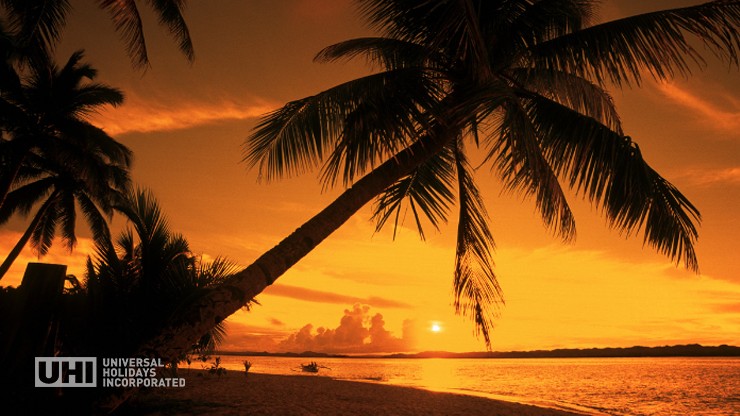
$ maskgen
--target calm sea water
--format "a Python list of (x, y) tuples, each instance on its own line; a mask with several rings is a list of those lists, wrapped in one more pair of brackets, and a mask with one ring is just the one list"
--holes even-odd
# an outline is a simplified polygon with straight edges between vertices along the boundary
[[(578, 411), (589, 414), (626, 415), (740, 415), (740, 358), (588, 358), (566, 359), (371, 359), (323, 358), (315, 360), (321, 365), (329, 368), (322, 369), (318, 375), (340, 379), (383, 383), (489, 397), (537, 405)], [(243, 372), (245, 359), (253, 363), (250, 372), (286, 375), (305, 375), (298, 366), (311, 360), (298, 358), (225, 356), (220, 357), (222, 367)], [(201, 363), (195, 361), (190, 368), (200, 368)]]

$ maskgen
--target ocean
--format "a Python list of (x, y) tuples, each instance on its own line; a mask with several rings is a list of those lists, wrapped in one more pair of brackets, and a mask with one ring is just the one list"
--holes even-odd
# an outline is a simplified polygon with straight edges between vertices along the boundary
[[(322, 368), (317, 375), (346, 380), (381, 383), (494, 398), (597, 415), (704, 415), (721, 416), (740, 415), (740, 358), (537, 358), (515, 359), (456, 359), (318, 358), (254, 357), (222, 355), (221, 367), (231, 370), (244, 371), (243, 361), (248, 360), (253, 364), (249, 372), (286, 375), (307, 375), (300, 370), (300, 364), (315, 360)], [(211, 364), (194, 361), (189, 367), (200, 369)]]

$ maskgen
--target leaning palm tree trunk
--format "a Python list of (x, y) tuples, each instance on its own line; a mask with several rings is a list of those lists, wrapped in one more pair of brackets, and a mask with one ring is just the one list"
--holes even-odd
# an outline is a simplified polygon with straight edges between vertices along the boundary
[[(176, 316), (173, 322), (139, 350), (138, 356), (160, 357), (165, 361), (172, 360), (188, 351), (200, 337), (256, 296), (336, 230), (367, 203), (388, 187), (429, 159), (453, 140), (455, 136), (442, 133), (433, 137), (428, 136), (405, 149), (369, 173), (340, 195), (337, 199), (242, 271), (234, 275), (224, 283), (212, 289)], [(126, 390), (108, 398), (99, 406), (112, 411), (130, 396), (134, 390)]]
[(155, 339), (145, 345), (139, 352), (144, 355), (153, 355), (168, 359), (176, 357), (187, 351), (194, 342), (215, 325), (236, 311), (261, 292), (349, 219), (353, 215), (381, 192), (402, 177), (408, 174), (443, 148), (453, 137), (440, 135), (433, 138), (429, 137), (417, 142), (371, 172), (342, 194), (338, 198), (274, 247), (266, 252), (249, 266), (212, 290), (177, 316), (175, 322)]
[(58, 195), (55, 193), (50, 196), (39, 209), (24, 233), (0, 266), (0, 280), (4, 277), (7, 272), (19, 255), (28, 242), (49, 208), (54, 202)]

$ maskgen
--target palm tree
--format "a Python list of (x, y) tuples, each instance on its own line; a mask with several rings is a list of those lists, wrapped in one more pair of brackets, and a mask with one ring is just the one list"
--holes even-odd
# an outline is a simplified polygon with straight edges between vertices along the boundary
[(124, 99), (120, 91), (102, 84), (83, 82), (94, 79), (96, 72), (89, 64), (81, 64), (82, 52), (75, 52), (63, 68), (52, 65), (45, 68), (35, 68), (30, 78), (20, 83), (18, 89), (3, 97), (8, 118), (2, 120), (5, 136), (1, 144), (3, 164), (0, 181), (0, 223), (4, 223), (16, 212), (28, 215), (34, 203), (44, 201), (19, 242), (0, 267), (0, 279), (15, 259), (29, 238), (40, 255), (45, 254), (52, 242), (56, 221), (61, 221), (68, 247), (74, 247), (75, 199), (79, 202), (92, 227), (95, 239), (107, 238), (107, 225), (101, 219), (99, 209), (108, 216), (112, 213), (112, 204), (122, 191), (126, 190), (130, 182), (128, 171), (132, 158), (131, 151), (85, 120), (86, 116), (104, 104), (118, 105)]
[[(328, 47), (316, 57), (320, 62), (364, 57), (380, 68), (376, 73), (290, 103), (265, 117), (246, 145), (245, 160), (269, 180), (320, 166), (325, 186), (339, 181), (358, 189), (384, 168), (383, 162), (402, 164), (400, 157), (408, 155), (416, 165), (399, 176), (386, 175), (374, 209), (378, 229), (394, 216), (396, 225), (407, 201), (423, 238), (422, 216), (435, 226), (447, 218), (454, 200), (459, 206), (455, 270), (453, 282), (455, 312), (471, 317), (489, 349), (492, 320), (503, 299), (493, 268), (494, 239), (488, 226), (488, 217), (465, 150), (470, 145), (485, 151), (485, 162), (509, 190), (532, 196), (546, 226), (565, 241), (575, 238), (575, 222), (566, 197), (567, 187), (602, 211), (612, 228), (629, 235), (641, 232), (646, 243), (691, 270), (699, 271), (694, 246), (700, 214), (690, 201), (646, 163), (634, 141), (625, 134), (607, 87), (640, 83), (645, 74), (659, 80), (690, 73), (692, 63), (704, 63), (686, 35), (697, 35), (714, 54), (732, 63), (738, 64), (740, 1), (717, 1), (693, 7), (651, 13), (600, 24), (592, 24), (597, 2), (576, 0), (528, 1), (390, 1), (368, 0), (360, 2), (364, 14), (386, 37), (354, 39)], [(372, 172), (354, 184), (356, 177)]]
[(86, 117), (104, 105), (117, 106), (123, 102), (123, 94), (116, 88), (94, 82), (97, 72), (91, 65), (82, 62), (83, 51), (74, 52), (62, 69), (52, 63), (32, 68), (30, 76), (26, 79), (18, 77), (11, 88), (3, 89), (0, 104), (3, 108), (2, 127), (5, 136), (2, 141), (2, 153), (3, 163), (0, 180), (0, 208), (4, 205), (7, 194), (16, 183), (18, 175), (27, 158), (33, 155), (48, 157), (54, 156), (52, 149), (62, 146), (70, 153), (74, 147), (81, 150), (88, 148), (105, 153), (113, 163), (129, 167), (133, 154), (100, 129), (85, 121)]
[[(69, 0), (1, 0), (0, 4), (8, 21), (8, 25), (14, 35), (21, 59), (33, 62), (49, 60), (61, 38), (67, 17), (73, 6)], [(144, 33), (144, 28), (139, 6), (135, 0), (97, 0), (98, 6), (109, 14), (115, 28), (125, 43), (127, 52), (134, 66), (138, 68), (145, 68), (149, 66), (149, 60)], [(186, 4), (186, 0), (159, 0), (146, 2), (158, 18), (160, 25), (165, 26), (176, 41), (180, 50), (191, 63), (194, 59), (194, 51), (188, 28), (183, 16), (183, 12)]]
[[(134, 353), (141, 342), (151, 336), (186, 305), (238, 270), (234, 264), (220, 257), (209, 263), (192, 255), (185, 237), (172, 232), (162, 211), (151, 192), (144, 190), (136, 190), (128, 193), (118, 207), (127, 219), (130, 226), (118, 237), (115, 246), (109, 241), (100, 240), (96, 245), (96, 256), (89, 260), (83, 290), (91, 308), (87, 312), (88, 326), (80, 329), (78, 335), (69, 337), (69, 342), (87, 350), (75, 352), (83, 354), (126, 356)], [(223, 339), (225, 332), (224, 325), (217, 325), (190, 345), (192, 349), (202, 353), (212, 351)]]
[(78, 205), (91, 228), (94, 241), (110, 241), (108, 221), (112, 215), (114, 207), (118, 205), (130, 184), (128, 165), (113, 162), (105, 150), (73, 146), (63, 143), (46, 149), (55, 155), (44, 158), (32, 153), (20, 174), (21, 184), (8, 195), (6, 202), (0, 210), (0, 225), (17, 213), (28, 215), (36, 205), (40, 204), (26, 230), (0, 266), (0, 280), (29, 241), (39, 256), (45, 255), (51, 246), (58, 229), (67, 248), (71, 251), (76, 243), (76, 214)]
[(660, 79), (689, 74), (693, 63), (703, 63), (700, 53), (690, 45), (697, 37), (717, 56), (738, 65), (740, 1), (731, 0), (645, 14), (594, 25), (595, 2), (584, 0), (432, 0), (360, 1), (362, 11), (385, 37), (347, 41), (325, 49), (317, 58), (327, 60), (364, 56), (381, 65), (379, 72), (288, 104), (265, 117), (247, 144), (245, 159), (269, 178), (298, 173), (323, 165), (324, 179), (329, 185), (340, 178), (349, 186), (337, 199), (245, 269), (215, 289), (139, 350), (140, 355), (177, 356), (205, 331), (240, 308), (245, 301), (257, 295), (373, 198), (380, 197), (375, 209), (380, 225), (397, 213), (406, 197), (418, 218), (425, 214), (433, 224), (445, 218), (455, 194), (460, 208), (454, 284), (456, 309), (471, 316), (488, 343), (495, 309), (501, 299), (492, 264), (493, 239), (488, 228), (484, 206), (465, 155), (465, 145), (484, 148), (487, 162), (509, 188), (533, 196), (546, 224), (566, 240), (574, 237), (575, 228), (563, 187), (571, 188), (600, 209), (614, 229), (627, 234), (642, 232), (646, 243), (694, 271), (698, 267), (693, 245), (697, 235), (698, 211), (682, 194), (644, 161), (635, 142), (623, 132), (606, 85), (639, 85), (645, 75)]

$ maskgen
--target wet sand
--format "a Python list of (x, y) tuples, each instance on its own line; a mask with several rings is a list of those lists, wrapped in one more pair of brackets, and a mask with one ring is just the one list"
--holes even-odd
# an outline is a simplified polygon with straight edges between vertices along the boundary
[(281, 376), (251, 373), (246, 377), (244, 372), (230, 371), (220, 377), (198, 370), (180, 371), (186, 379), (186, 386), (182, 388), (157, 388), (141, 392), (115, 414), (130, 415), (273, 415), (277, 416), (338, 415), (379, 415), (500, 416), (562, 416), (576, 414), (563, 411), (478, 397), (429, 391), (383, 384), (336, 380), (318, 375)]

